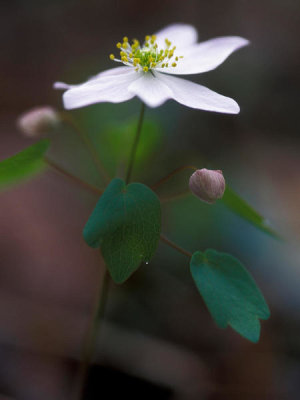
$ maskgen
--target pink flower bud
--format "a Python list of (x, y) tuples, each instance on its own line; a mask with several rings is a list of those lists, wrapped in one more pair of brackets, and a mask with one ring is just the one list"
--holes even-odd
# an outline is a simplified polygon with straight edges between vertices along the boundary
[(196, 170), (191, 176), (189, 182), (189, 187), (192, 193), (203, 201), (212, 204), (218, 199), (222, 198), (225, 190), (225, 180), (223, 174), (221, 170), (210, 170), (203, 168), (204, 169)]
[(17, 124), (19, 128), (27, 137), (34, 138), (40, 137), (48, 133), (58, 124), (60, 119), (58, 113), (54, 109), (49, 106), (45, 106), (41, 107), (38, 107), (31, 109), (20, 116), (17, 121)]

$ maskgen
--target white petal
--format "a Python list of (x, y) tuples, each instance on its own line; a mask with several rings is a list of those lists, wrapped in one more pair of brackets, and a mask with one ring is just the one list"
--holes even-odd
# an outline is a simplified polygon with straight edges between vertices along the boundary
[(69, 89), (81, 86), (82, 85), (95, 80), (99, 78), (100, 79), (107, 76), (112, 76), (125, 74), (130, 71), (132, 71), (132, 68), (130, 67), (121, 66), (103, 71), (98, 74), (91, 77), (84, 83), (82, 84), (68, 84), (61, 82), (55, 82), (53, 86), (54, 89)]
[(164, 103), (167, 100), (173, 97), (172, 91), (160, 80), (156, 77), (152, 75), (149, 71), (148, 73), (141, 75), (143, 76), (129, 85), (128, 89), (133, 95), (137, 95), (144, 103), (150, 107), (157, 107)]
[(166, 27), (156, 33), (157, 39), (156, 41), (158, 45), (158, 49), (165, 48), (165, 38), (172, 42), (172, 46), (176, 46), (177, 50), (183, 47), (187, 47), (197, 42), (198, 35), (196, 30), (193, 26), (185, 24), (181, 24), (173, 24)]
[(103, 71), (96, 75), (91, 77), (89, 80), (92, 80), (100, 78), (107, 76), (109, 76), (125, 74), (129, 71), (132, 71), (132, 67), (122, 66), (113, 68)]
[(187, 80), (155, 72), (155, 74), (159, 81), (168, 86), (173, 93), (172, 98), (178, 102), (189, 107), (209, 111), (234, 114), (239, 113), (239, 105), (232, 99), (219, 94), (201, 85), (191, 82)]
[(110, 75), (102, 75), (97, 78), (93, 78), (82, 85), (71, 86), (71, 88), (64, 93), (63, 97), (64, 107), (67, 109), (73, 109), (101, 102), (108, 102), (117, 103), (129, 100), (135, 95), (128, 91), (128, 86), (135, 80), (139, 79), (140, 75), (132, 68), (130, 68), (118, 75), (114, 74)]
[[(224, 62), (230, 54), (242, 47), (246, 46), (250, 41), (240, 37), (230, 36), (228, 37), (220, 37), (196, 44), (190, 47), (185, 50), (175, 51), (175, 56), (183, 56), (183, 58), (178, 60), (176, 67), (160, 68), (155, 69), (159, 71), (172, 74), (193, 74), (206, 72), (214, 69)], [(175, 61), (173, 57), (169, 62), (169, 66)]]
[(70, 85), (63, 82), (56, 82), (53, 84), (53, 88), (56, 89), (70, 89), (72, 87), (78, 86), (76, 85)]

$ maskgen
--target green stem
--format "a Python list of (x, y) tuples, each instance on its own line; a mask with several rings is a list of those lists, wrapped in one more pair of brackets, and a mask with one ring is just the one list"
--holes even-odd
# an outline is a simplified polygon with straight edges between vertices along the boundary
[(127, 185), (130, 181), (133, 167), (136, 155), (136, 152), (140, 137), (141, 133), (141, 130), (144, 116), (145, 106), (143, 102), (142, 104), (139, 119), (136, 133), (129, 160), (129, 162), (126, 177), (126, 183)]
[(170, 247), (176, 250), (182, 254), (190, 258), (192, 257), (192, 253), (191, 253), (186, 250), (182, 248), (162, 234), (160, 236), (161, 241), (162, 241)]
[(96, 344), (97, 337), (99, 332), (99, 324), (101, 319), (103, 318), (107, 301), (109, 284), (109, 274), (107, 270), (105, 270), (100, 289), (97, 292), (96, 298), (95, 300), (93, 314), (91, 319), (83, 352), (81, 364), (79, 371), (75, 394), (75, 398), (79, 400), (83, 400), (84, 396), (84, 392), (88, 375), (89, 366), (90, 366), (95, 348)]
[(58, 165), (54, 162), (46, 157), (44, 157), (44, 161), (56, 172), (61, 174), (67, 178), (94, 192), (101, 195), (103, 191), (95, 186), (90, 184), (71, 174), (60, 166)]
[(108, 183), (110, 180), (110, 178), (105, 168), (100, 160), (98, 155), (92, 143), (89, 138), (78, 126), (70, 115), (64, 112), (60, 113), (60, 114), (62, 121), (63, 121), (71, 127), (73, 128), (73, 129), (77, 134), (79, 138), (84, 144), (89, 152), (93, 160), (93, 161), (97, 168), (100, 175), (103, 179), (104, 183)]
[(153, 185), (150, 187), (154, 190), (156, 189), (164, 183), (166, 182), (175, 175), (180, 172), (186, 169), (191, 169), (195, 171), (196, 169), (197, 171), (197, 167), (188, 165), (186, 166), (182, 166), (177, 168), (171, 172), (163, 178), (162, 178), (157, 182)]

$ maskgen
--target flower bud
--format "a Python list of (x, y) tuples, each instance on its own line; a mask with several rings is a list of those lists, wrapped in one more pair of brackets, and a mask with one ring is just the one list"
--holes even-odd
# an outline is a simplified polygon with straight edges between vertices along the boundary
[(222, 198), (225, 190), (225, 180), (223, 174), (221, 170), (210, 170), (203, 168), (204, 169), (196, 170), (191, 176), (189, 182), (189, 187), (192, 193), (203, 201), (212, 204), (218, 199)]
[(24, 133), (27, 137), (34, 138), (40, 137), (52, 131), (55, 126), (59, 123), (60, 119), (58, 114), (52, 107), (48, 106), (39, 107), (33, 108), (18, 117), (17, 124), (22, 133)]

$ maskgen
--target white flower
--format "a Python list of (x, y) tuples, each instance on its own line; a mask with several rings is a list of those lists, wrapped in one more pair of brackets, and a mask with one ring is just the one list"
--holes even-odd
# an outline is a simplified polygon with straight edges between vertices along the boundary
[(197, 44), (197, 32), (193, 26), (182, 24), (174, 24), (163, 29), (155, 35), (145, 37), (145, 41), (142, 46), (135, 38), (130, 45), (127, 37), (124, 37), (122, 43), (118, 43), (117, 47), (120, 51), (120, 59), (116, 59), (114, 55), (110, 55), (110, 59), (125, 64), (123, 66), (107, 70), (91, 78), (87, 82), (77, 85), (70, 85), (59, 82), (55, 83), (54, 87), (60, 89), (67, 89), (63, 96), (64, 108), (69, 109), (83, 107), (94, 103), (105, 102), (119, 103), (129, 100), (137, 96), (147, 105), (151, 107), (157, 107), (163, 104), (167, 99), (173, 99), (180, 103), (189, 107), (203, 110), (234, 114), (239, 112), (239, 106), (233, 99), (226, 97), (198, 84), (173, 76), (173, 74), (184, 75), (201, 73), (216, 69), (233, 52), (249, 43), (246, 39), (235, 36), (220, 37)]

